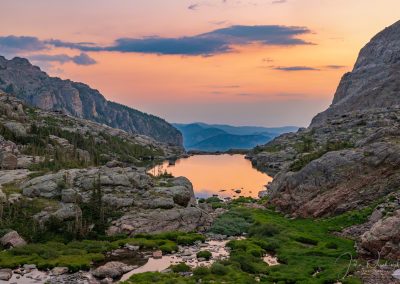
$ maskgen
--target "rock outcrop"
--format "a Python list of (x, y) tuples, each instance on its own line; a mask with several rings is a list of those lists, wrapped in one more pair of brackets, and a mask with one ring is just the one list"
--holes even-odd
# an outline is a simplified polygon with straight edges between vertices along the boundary
[(52, 216), (61, 221), (78, 220), (82, 218), (82, 212), (81, 207), (93, 202), (93, 194), (97, 188), (101, 189), (101, 203), (105, 210), (112, 210), (114, 214), (118, 213), (122, 216), (112, 221), (107, 231), (109, 235), (123, 233), (127, 234), (148, 233), (179, 230), (184, 231), (191, 231), (204, 229), (210, 225), (211, 217), (208, 213), (196, 205), (193, 189), (190, 181), (183, 177), (163, 179), (161, 184), (165, 184), (165, 186), (158, 185), (159, 181), (148, 175), (145, 168), (127, 167), (123, 168), (119, 167), (110, 168), (106, 166), (87, 169), (80, 169), (62, 170), (56, 173), (37, 177), (25, 182), (21, 186), (24, 196), (30, 198), (44, 198), (62, 201), (56, 206), (46, 208), (34, 217), (39, 223), (45, 224)]
[[(255, 148), (248, 156), (256, 167), (274, 176), (274, 180), (268, 187), (269, 202), (280, 210), (295, 216), (308, 217), (318, 217), (338, 214), (351, 210), (362, 208), (399, 191), (400, 185), (400, 79), (400, 22), (397, 22), (374, 37), (361, 51), (353, 71), (344, 75), (335, 94), (332, 105), (325, 111), (316, 116), (308, 128), (300, 130), (296, 133), (285, 134), (265, 145)], [(360, 230), (358, 238), (365, 252), (374, 255), (378, 250), (382, 253), (381, 257), (398, 258), (400, 252), (398, 231), (382, 233), (389, 226), (398, 225), (400, 218), (398, 214), (388, 217), (383, 215), (369, 225), (368, 231)]]
[(91, 88), (85, 84), (48, 76), (45, 72), (41, 71), (39, 67), (34, 66), (26, 59), (17, 57), (9, 61), (0, 55), (0, 89), (7, 93), (13, 94), (26, 103), (44, 110), (51, 111), (57, 111), (96, 122), (127, 131), (129, 133), (146, 135), (158, 141), (180, 146), (182, 145), (182, 135), (178, 130), (161, 118), (141, 112), (123, 105), (113, 102), (107, 101), (99, 91)]

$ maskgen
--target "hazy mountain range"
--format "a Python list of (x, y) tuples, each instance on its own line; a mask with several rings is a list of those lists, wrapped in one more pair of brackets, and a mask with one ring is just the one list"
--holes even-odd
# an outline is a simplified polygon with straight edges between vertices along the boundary
[(215, 124), (198, 123), (184, 124), (174, 123), (173, 125), (183, 134), (184, 146), (187, 150), (214, 151), (226, 151), (232, 149), (250, 149), (258, 145), (264, 144), (280, 134), (290, 132), (297, 131), (298, 127), (290, 126), (270, 128), (266, 127), (250, 126), (236, 126)]

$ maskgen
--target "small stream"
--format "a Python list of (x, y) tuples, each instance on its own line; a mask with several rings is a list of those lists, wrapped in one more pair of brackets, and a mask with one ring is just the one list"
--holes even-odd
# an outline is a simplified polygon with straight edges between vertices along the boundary
[[(147, 263), (125, 274), (121, 279), (121, 281), (124, 281), (134, 274), (146, 272), (159, 272), (163, 271), (167, 269), (172, 265), (178, 264), (183, 262), (190, 266), (194, 268), (200, 265), (209, 266), (213, 263), (218, 260), (226, 259), (229, 255), (229, 250), (226, 246), (227, 240), (209, 240), (204, 243), (200, 243), (192, 246), (180, 246), (177, 253), (168, 255), (164, 255), (160, 258), (149, 257)], [(201, 251), (206, 249), (212, 253), (212, 257), (209, 261), (203, 260), (204, 261), (199, 261), (196, 256), (197, 252)], [(118, 260), (123, 262), (123, 260)]]

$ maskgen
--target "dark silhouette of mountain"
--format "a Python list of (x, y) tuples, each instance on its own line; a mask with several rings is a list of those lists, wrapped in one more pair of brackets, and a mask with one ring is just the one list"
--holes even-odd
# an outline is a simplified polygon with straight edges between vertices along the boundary
[(193, 123), (189, 124), (172, 124), (182, 132), (184, 139), (183, 143), (186, 150), (191, 150), (208, 151), (212, 152), (217, 151), (226, 151), (232, 149), (250, 149), (260, 144), (264, 144), (280, 134), (292, 131), (296, 131), (299, 127), (291, 127), (293, 126), (273, 128), (248, 126), (237, 126), (214, 124), (211, 125), (203, 123)]
[(264, 142), (269, 141), (273, 138), (271, 136), (257, 135), (235, 135), (225, 133), (227, 134), (220, 134), (204, 140), (196, 144), (191, 146), (191, 150), (195, 150), (210, 151), (210, 152), (217, 151), (227, 151), (231, 149), (250, 149), (256, 145), (260, 145), (266, 143)]

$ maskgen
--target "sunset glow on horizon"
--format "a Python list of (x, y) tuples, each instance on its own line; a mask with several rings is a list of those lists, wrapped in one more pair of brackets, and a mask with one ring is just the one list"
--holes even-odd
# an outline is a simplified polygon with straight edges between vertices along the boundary
[(292, 0), (280, 1), (250, 0), (246, 1), (234, 0), (172, 0), (166, 1), (108, 0), (69, 1), (51, 0), (21, 1), (3, 0), (0, 15), (0, 55), (10, 58), (17, 56), (26, 57), (51, 75), (85, 83), (98, 90), (108, 99), (162, 117), (171, 122), (191, 122), (224, 123), (236, 125), (251, 125), (274, 126), (291, 125), (306, 126), (315, 114), (325, 109), (330, 103), (341, 76), (351, 70), (360, 49), (378, 32), (399, 19), (400, 2), (396, 0), (335, 0)]

